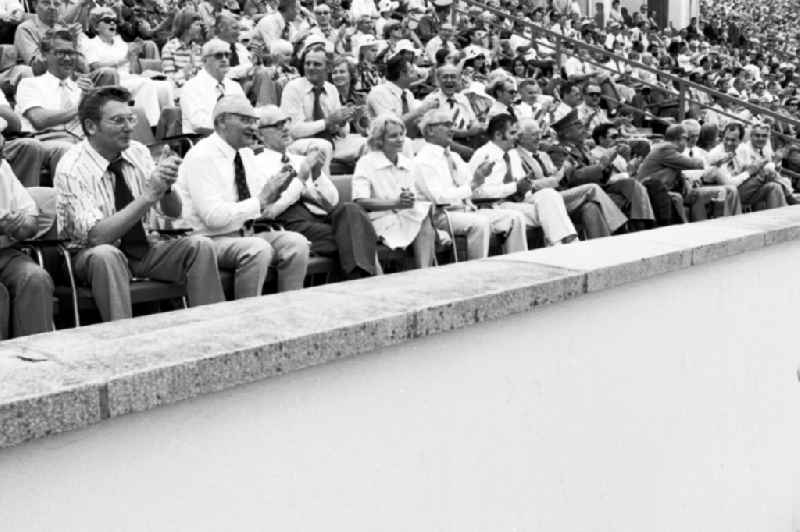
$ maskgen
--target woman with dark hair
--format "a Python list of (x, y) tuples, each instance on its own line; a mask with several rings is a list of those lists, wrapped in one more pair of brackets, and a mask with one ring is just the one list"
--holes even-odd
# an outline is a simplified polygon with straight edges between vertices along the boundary
[(529, 78), (533, 77), (532, 69), (530, 69), (527, 61), (522, 55), (518, 55), (512, 60), (511, 67), (511, 72), (513, 76), (518, 82)]
[(488, 80), (488, 68), (485, 55), (475, 53), (477, 54), (469, 55), (462, 61), (462, 71), (469, 68), (472, 73), (472, 80), (485, 84)]
[(163, 72), (176, 87), (180, 87), (189, 79), (194, 76), (202, 66), (202, 45), (205, 40), (205, 32), (200, 14), (189, 8), (181, 9), (176, 15), (173, 25), (172, 35), (169, 41), (165, 44), (161, 54)]
[(719, 128), (714, 124), (705, 124), (701, 127), (697, 143), (697, 146), (705, 151), (709, 151), (715, 147), (718, 143), (719, 135)]

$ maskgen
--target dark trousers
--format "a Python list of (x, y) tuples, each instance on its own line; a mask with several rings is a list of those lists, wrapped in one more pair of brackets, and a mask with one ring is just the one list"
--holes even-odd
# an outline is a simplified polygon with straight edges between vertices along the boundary
[(643, 182), (651, 201), (656, 222), (659, 226), (663, 226), (681, 223), (683, 223), (683, 219), (677, 211), (668, 190), (666, 186), (662, 181), (655, 179), (650, 179)]
[(26, 255), (13, 248), (0, 249), (0, 340), (9, 336), (9, 322), (10, 324), (10, 336), (20, 336), (44, 332), (52, 330), (53, 308), (53, 283), (49, 275)]
[(310, 250), (312, 254), (328, 257), (334, 257), (338, 255), (341, 269), (348, 278), (353, 278), (376, 274), (376, 251), (378, 238), (371, 221), (365, 211), (354, 203), (340, 203), (328, 216), (319, 216), (313, 213), (299, 201), (291, 206), (276, 219), (285, 229), (297, 232), (305, 236), (311, 243)]

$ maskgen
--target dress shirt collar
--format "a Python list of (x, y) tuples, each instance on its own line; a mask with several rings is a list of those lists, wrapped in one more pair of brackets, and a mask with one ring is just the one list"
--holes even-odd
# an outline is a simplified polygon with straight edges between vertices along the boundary
[(398, 154), (397, 164), (395, 165), (390, 161), (383, 151), (379, 150), (375, 152), (377, 157), (376, 165), (376, 169), (380, 169), (394, 166), (407, 170), (411, 170), (411, 164), (410, 160), (401, 153)]
[(215, 132), (211, 134), (208, 138), (210, 143), (211, 143), (218, 148), (225, 158), (232, 161), (234, 159), (237, 152), (231, 145)]
[(75, 81), (68, 77), (63, 80), (58, 78), (48, 71), (44, 72), (46, 73), (41, 74), (41, 78), (54, 86), (58, 87), (63, 81), (68, 88), (72, 90), (77, 89), (77, 85)]
[(486, 152), (486, 154), (494, 158), (498, 158), (502, 159), (506, 152), (501, 148), (493, 141), (489, 141), (484, 145), (484, 149)]
[[(87, 155), (95, 164), (101, 172), (101, 175), (106, 173), (112, 161), (109, 161), (94, 148), (88, 139), (84, 139), (82, 142)], [(135, 164), (131, 158), (128, 150), (126, 149), (119, 154), (120, 157), (134, 167)]]
[(218, 81), (211, 76), (205, 68), (201, 68), (196, 75), (202, 81), (209, 86), (213, 87), (217, 87), (219, 84), (224, 86), (225, 82), (225, 77), (222, 81)]
[[(303, 92), (308, 93), (312, 93), (315, 86), (305, 76), (301, 78), (304, 85)], [(329, 83), (325, 80), (322, 85), (323, 93), (328, 93), (328, 87)]]
[(445, 152), (444, 151), (444, 147), (426, 141), (418, 153), (422, 153), (424, 151), (426, 155), (431, 155), (429, 156), (436, 157), (443, 156)]

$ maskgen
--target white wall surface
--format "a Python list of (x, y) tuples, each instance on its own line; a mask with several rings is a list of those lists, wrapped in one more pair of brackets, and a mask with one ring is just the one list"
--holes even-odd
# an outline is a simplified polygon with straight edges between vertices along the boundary
[(163, 408), (0, 451), (0, 528), (3, 532), (216, 531), (478, 532), (772, 531), (800, 531), (797, 495), (800, 387), (795, 373), (799, 362), (798, 322), (800, 242), (779, 246), (581, 298), (494, 323), (489, 323)]

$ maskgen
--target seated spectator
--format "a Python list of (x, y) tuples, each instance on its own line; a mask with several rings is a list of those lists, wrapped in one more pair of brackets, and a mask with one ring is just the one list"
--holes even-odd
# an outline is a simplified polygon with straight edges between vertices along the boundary
[(453, 234), (467, 236), (467, 255), (470, 260), (488, 256), (491, 234), (508, 235), (503, 240), (503, 252), (508, 253), (527, 250), (524, 215), (513, 210), (495, 209), (477, 209), (471, 200), (473, 193), (484, 185), (485, 180), (492, 172), (493, 163), (487, 159), (473, 170), (449, 147), (452, 137), (452, 123), (450, 114), (446, 109), (430, 110), (419, 123), (425, 138), (425, 142), (414, 159), (416, 174), (416, 184), (422, 198), (430, 201), (438, 207), (434, 218), (436, 227), (441, 230), (452, 228)]
[(284, 89), (289, 82), (300, 77), (299, 71), (291, 64), (293, 51), (292, 44), (285, 40), (280, 39), (271, 43), (269, 47), (270, 51), (270, 66), (266, 67), (267, 75), (260, 93), (259, 100), (265, 105), (269, 104), (280, 105), (282, 98), (282, 94)]
[(215, 128), (213, 123), (212, 114), (218, 100), (225, 96), (245, 96), (243, 89), (238, 83), (226, 77), (229, 67), (230, 54), (229, 45), (222, 40), (214, 38), (204, 44), (202, 49), (203, 67), (196, 76), (186, 82), (181, 93), (180, 104), (182, 115), (184, 133), (194, 133), (204, 135), (210, 134)]
[[(2, 158), (6, 159), (18, 180), (25, 188), (39, 186), (42, 173), (42, 165), (46, 162), (47, 153), (41, 142), (34, 138), (19, 137), (11, 140), (6, 140), (2, 148)], [(1, 132), (7, 135), (12, 135), (20, 131), (22, 123), (21, 117), (14, 112), (4, 94), (0, 90), (0, 124), (4, 128)]]
[(166, 43), (161, 51), (162, 68), (164, 73), (177, 89), (181, 88), (187, 80), (194, 77), (203, 65), (202, 46), (205, 40), (201, 16), (195, 11), (189, 8), (184, 8), (177, 12), (174, 19), (172, 36)]
[(260, 165), (251, 148), (258, 135), (258, 116), (244, 95), (222, 97), (216, 104), (212, 114), (214, 132), (190, 149), (180, 167), (177, 187), (185, 203), (183, 217), (197, 234), (210, 236), (217, 253), (219, 268), (234, 271), (234, 294), (236, 298), (261, 296), (270, 264), (277, 268), (279, 292), (302, 288), (307, 269), (309, 254), (309, 242), (303, 235), (291, 231), (275, 230), (272, 224), (260, 225), (253, 222), (268, 218), (268, 213), (295, 175), (295, 168), (284, 165), (268, 170)]
[(434, 108), (438, 103), (434, 101), (429, 101), (418, 103), (409, 89), (415, 78), (411, 63), (401, 54), (397, 54), (386, 62), (386, 82), (375, 86), (371, 89), (367, 97), (367, 106), (370, 116), (374, 117), (383, 114), (390, 113), (399, 116), (410, 130), (409, 135), (413, 138), (417, 137), (418, 129), (416, 124), (420, 117), (429, 110)]
[(439, 26), (438, 34), (432, 38), (426, 43), (425, 50), (429, 60), (434, 64), (436, 60), (436, 52), (441, 49), (444, 49), (451, 53), (455, 53), (458, 49), (456, 45), (453, 41), (454, 31), (452, 24), (445, 22)]
[[(272, 82), (272, 74), (264, 67), (253, 63), (254, 58), (247, 46), (240, 42), (241, 29), (239, 20), (236, 16), (228, 12), (223, 12), (216, 17), (214, 27), (216, 37), (228, 44), (230, 53), (228, 77), (239, 82), (250, 101), (260, 105), (265, 105), (270, 102), (270, 93), (266, 85)], [(251, 46), (256, 52), (256, 61), (262, 52), (261, 47), (262, 43), (257, 40), (257, 44), (252, 42)]]
[(510, 116), (515, 123), (518, 119), (514, 106), (518, 93), (516, 84), (513, 78), (504, 73), (498, 75), (494, 75), (487, 85), (486, 90), (487, 94), (495, 99), (487, 117), (490, 119), (500, 114), (506, 114)]
[(85, 40), (81, 49), (88, 67), (93, 71), (103, 68), (110, 68), (116, 70), (119, 80), (119, 84), (133, 93), (136, 106), (142, 109), (150, 125), (155, 126), (159, 120), (162, 107), (172, 106), (174, 102), (172, 87), (168, 81), (160, 82), (141, 76), (131, 74), (130, 67), (131, 59), (138, 62), (137, 49), (123, 41), (117, 30), (117, 14), (109, 8), (95, 8), (90, 12), (89, 25), (95, 34), (94, 38)]
[(356, 133), (365, 137), (367, 136), (369, 127), (369, 117), (366, 110), (365, 99), (365, 94), (357, 91), (354, 89), (356, 81), (356, 67), (351, 60), (344, 56), (340, 56), (333, 59), (331, 69), (330, 80), (336, 88), (339, 94), (341, 104), (345, 106), (349, 105), (354, 107), (355, 111), (353, 117), (348, 123), (348, 129), (350, 133)]
[(608, 181), (614, 169), (612, 165), (615, 158), (609, 155), (604, 157), (597, 163), (593, 163), (584, 145), (585, 129), (582, 122), (578, 119), (577, 112), (573, 110), (567, 115), (552, 126), (558, 136), (558, 140), (566, 155), (566, 167), (564, 173), (564, 178), (568, 187), (590, 183), (598, 183), (615, 203), (629, 217), (629, 228), (633, 230), (644, 229), (654, 222), (655, 218), (647, 191), (643, 185), (631, 177)]
[(601, 88), (597, 85), (593, 84), (588, 84), (585, 90), (585, 97), (584, 102), (577, 106), (578, 117), (584, 124), (587, 131), (592, 131), (599, 125), (609, 122), (606, 111), (600, 106), (602, 94)]
[(766, 157), (763, 158), (755, 154), (750, 154), (747, 148), (739, 150), (745, 131), (744, 126), (737, 122), (731, 122), (723, 129), (723, 141), (708, 152), (709, 164), (718, 166), (725, 183), (737, 187), (742, 205), (750, 206), (754, 210), (765, 208), (769, 209), (786, 206), (787, 202), (784, 186), (778, 181), (779, 176)]
[[(53, 308), (53, 283), (49, 275), (26, 255), (10, 247), (17, 241), (25, 240), (34, 236), (37, 230), (36, 217), (39, 213), (37, 206), (27, 191), (16, 178), (8, 162), (4, 161), (0, 165), (0, 312), (0, 340), (10, 337), (28, 335), (52, 330)], [(0, 127), (6, 126), (0, 120)], [(9, 315), (10, 311), (10, 332), (9, 329)]]
[(461, 72), (457, 66), (447, 64), (438, 68), (436, 72), (438, 89), (431, 93), (425, 98), (424, 102), (435, 102), (434, 108), (448, 110), (451, 114), (451, 120), (453, 124), (453, 135), (454, 143), (464, 143), (464, 146), (457, 144), (451, 147), (463, 156), (470, 157), (472, 153), (472, 146), (476, 147), (482, 143), (480, 138), (484, 138), (485, 129), (479, 122), (473, 110), (469, 100), (460, 90), (460, 80)]
[(620, 229), (628, 219), (597, 183), (588, 183), (567, 188), (563, 183), (563, 170), (556, 167), (541, 145), (541, 129), (533, 118), (525, 118), (518, 122), (519, 131), (516, 148), (509, 151), (509, 159), (512, 176), (516, 182), (526, 179), (531, 182), (531, 190), (526, 196), (544, 189), (552, 189), (559, 192), (570, 215), (578, 216), (583, 224), (586, 237), (590, 239), (608, 236)]
[[(494, 207), (506, 210), (512, 210), (522, 213), (525, 224), (520, 227), (524, 242), (525, 225), (542, 228), (547, 245), (553, 245), (572, 242), (577, 239), (577, 233), (566, 211), (563, 200), (558, 193), (550, 189), (544, 189), (533, 193), (530, 181), (523, 179), (515, 181), (511, 171), (509, 151), (516, 146), (518, 130), (516, 123), (510, 115), (502, 113), (490, 119), (487, 129), (488, 142), (476, 150), (470, 161), (470, 171), (474, 174), (485, 160), (493, 163), (490, 173), (485, 179), (483, 184), (474, 191), (473, 198), (482, 199), (495, 199)], [(514, 238), (515, 224), (511, 224), (508, 239)]]
[(391, 249), (405, 249), (412, 245), (415, 266), (421, 269), (435, 264), (435, 232), (431, 220), (431, 202), (416, 199), (414, 163), (402, 153), (405, 137), (405, 124), (400, 118), (387, 114), (374, 118), (368, 142), (371, 150), (359, 159), (355, 168), (352, 184), (353, 201), (368, 211), (380, 242)]
[(315, 255), (337, 258), (346, 278), (356, 278), (377, 274), (377, 236), (370, 220), (362, 208), (353, 203), (340, 201), (337, 190), (330, 178), (323, 170), (324, 153), (312, 149), (305, 157), (287, 153), (286, 149), (291, 142), (289, 131), (289, 117), (275, 105), (258, 108), (259, 120), (259, 130), (266, 149), (256, 157), (257, 164), (269, 175), (276, 175), (287, 165), (294, 169), (296, 175), (282, 192), (279, 198), (264, 211), (265, 217), (276, 220), (287, 229), (304, 235), (311, 243), (310, 252)]
[(53, 176), (59, 160), (66, 150), (83, 139), (84, 133), (78, 118), (78, 105), (85, 94), (94, 88), (94, 83), (87, 77), (83, 76), (74, 81), (74, 74), (78, 53), (75, 42), (69, 32), (58, 30), (47, 34), (41, 42), (41, 46), (47, 69), (43, 74), (22, 80), (18, 87), (16, 98), (18, 113), (23, 117), (22, 130), (30, 132), (41, 142), (46, 154), (46, 160)]
[(356, 113), (356, 108), (351, 105), (342, 106), (338, 92), (334, 85), (327, 81), (328, 58), (323, 49), (313, 47), (304, 53), (301, 60), (303, 67), (303, 77), (290, 81), (284, 89), (280, 108), (291, 117), (291, 133), (295, 141), (292, 148), (303, 153), (311, 146), (319, 148), (327, 154), (333, 149), (333, 157), (337, 159), (355, 160), (361, 153), (364, 145), (364, 139), (359, 135), (351, 135), (347, 128), (348, 121), (352, 119)]
[(46, 70), (46, 60), (40, 45), (46, 33), (53, 30), (59, 18), (59, 8), (62, 3), (58, 0), (36, 0), (34, 14), (27, 20), (23, 22), (17, 27), (14, 38), (14, 45), (16, 49), (18, 58), (22, 64), (27, 65), (32, 68), (34, 74), (40, 74)]
[(357, 58), (357, 75), (356, 90), (365, 93), (369, 93), (372, 88), (380, 84), (384, 81), (376, 63), (378, 43), (373, 35), (367, 35), (358, 41), (358, 47), (354, 50), (354, 54)]
[(750, 129), (749, 140), (742, 142), (737, 149), (737, 156), (746, 167), (752, 164), (763, 164), (764, 171), (783, 187), (786, 202), (791, 205), (796, 204), (790, 179), (780, 175), (779, 166), (785, 154), (785, 150), (773, 151), (770, 141), (771, 129), (770, 125), (764, 122), (756, 122)]
[(688, 170), (703, 170), (704, 166), (702, 159), (685, 157), (682, 153), (686, 148), (687, 134), (683, 126), (675, 124), (669, 127), (664, 135), (664, 142), (656, 143), (639, 168), (638, 176), (646, 188), (653, 205), (656, 220), (659, 225), (669, 225), (683, 222), (684, 212), (675, 212), (676, 207), (670, 196), (670, 192), (679, 194), (690, 203), (694, 219), (705, 220), (705, 199), (695, 194), (689, 195), (691, 190), (682, 172)]
[(147, 148), (130, 138), (137, 116), (130, 111), (131, 93), (122, 87), (104, 87), (88, 92), (79, 105), (78, 116), (87, 138), (69, 149), (58, 165), (54, 185), (58, 193), (58, 225), (60, 237), (68, 240), (73, 253), (74, 272), (79, 282), (89, 285), (103, 321), (131, 318), (130, 275), (164, 281), (185, 283), (190, 306), (212, 303), (224, 300), (212, 243), (207, 238), (196, 236), (161, 241), (147, 236), (156, 227), (158, 216), (177, 218), (181, 213), (181, 197), (171, 192), (171, 186), (177, 177), (179, 160), (173, 156), (155, 164)]

